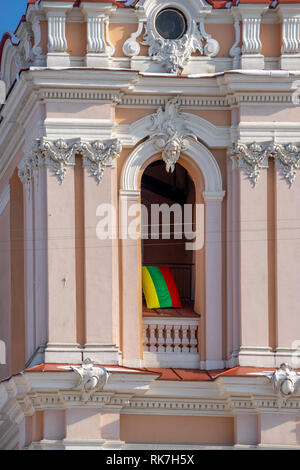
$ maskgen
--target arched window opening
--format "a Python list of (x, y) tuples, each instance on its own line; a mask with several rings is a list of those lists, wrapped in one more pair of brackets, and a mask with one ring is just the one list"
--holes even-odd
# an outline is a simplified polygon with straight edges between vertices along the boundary
[[(183, 314), (193, 312), (194, 294), (194, 276), (195, 256), (194, 251), (187, 249), (191, 234), (195, 231), (194, 222), (195, 186), (186, 169), (178, 163), (173, 173), (167, 173), (163, 161), (159, 160), (150, 164), (145, 170), (142, 177), (141, 187), (142, 219), (142, 260), (143, 266), (165, 267), (170, 268), (176, 283), (182, 304), (182, 309), (170, 309), (169, 314)], [(143, 313), (150, 313), (146, 305), (145, 299), (143, 299)], [(166, 308), (163, 313), (168, 313)]]

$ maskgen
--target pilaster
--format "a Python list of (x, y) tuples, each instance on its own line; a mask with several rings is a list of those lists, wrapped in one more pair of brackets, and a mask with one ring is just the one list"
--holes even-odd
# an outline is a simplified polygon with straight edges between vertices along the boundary
[[(122, 300), (121, 323), (122, 339), (123, 365), (131, 367), (141, 367), (143, 354), (142, 347), (142, 296), (137, 294), (142, 290), (141, 281), (141, 256), (139, 240), (135, 240), (128, 235), (128, 229), (129, 223), (127, 214), (136, 215), (136, 209), (140, 199), (140, 191), (136, 190), (121, 190), (119, 206), (120, 208), (120, 230), (122, 263), (122, 276), (121, 280), (122, 292)], [(133, 265), (135, 269), (126, 269)]]
[(206, 358), (205, 363), (200, 366), (206, 369), (216, 369), (225, 367), (222, 354), (222, 329), (223, 325), (222, 316), (222, 226), (221, 222), (222, 218), (222, 201), (225, 193), (204, 192), (205, 206), (205, 284), (205, 320), (206, 342)]

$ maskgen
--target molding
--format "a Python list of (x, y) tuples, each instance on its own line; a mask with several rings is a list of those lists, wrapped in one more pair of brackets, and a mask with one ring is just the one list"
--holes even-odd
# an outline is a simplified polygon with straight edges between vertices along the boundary
[[(179, 114), (175, 121), (174, 125), (178, 126), (178, 130), (182, 136), (187, 135), (195, 136), (207, 146), (213, 148), (225, 148), (229, 146), (231, 141), (230, 128), (223, 126), (215, 126), (208, 121), (194, 114), (185, 112), (179, 112)], [(129, 147), (135, 146), (138, 142), (147, 137), (151, 137), (153, 124), (153, 119), (159, 123), (161, 119), (164, 124), (164, 115), (167, 119), (167, 116), (164, 111), (159, 111), (159, 112), (147, 115), (129, 125), (115, 125), (112, 131), (113, 136), (120, 139), (123, 145)], [(194, 136), (185, 143), (190, 146), (195, 140)], [(165, 140), (167, 135), (166, 133), (165, 133)]]
[(0, 194), (0, 214), (1, 216), (6, 207), (10, 200), (10, 187), (8, 183)]
[(121, 199), (125, 199), (133, 201), (138, 201), (141, 195), (141, 191), (139, 190), (121, 190), (119, 191), (120, 197)]
[(202, 194), (205, 201), (206, 202), (222, 202), (226, 194), (226, 191), (218, 191), (220, 192), (212, 191), (204, 191)]
[[(15, 445), (18, 426), (26, 416), (32, 416), (36, 411), (73, 409), (82, 407), (84, 399), (84, 409), (125, 414), (191, 416), (224, 416), (233, 417), (239, 413), (257, 415), (264, 413), (283, 413), (292, 417), (300, 410), (300, 396), (296, 386), (294, 393), (283, 398), (272, 386), (270, 378), (274, 372), (268, 371), (249, 373), (245, 376), (227, 376), (221, 375), (211, 381), (179, 381), (157, 380), (159, 375), (131, 369), (124, 371), (107, 365), (106, 369), (109, 373), (108, 381), (98, 386), (98, 372), (101, 372), (99, 377), (107, 377), (102, 367), (90, 363), (91, 368), (86, 375), (81, 367), (61, 364), (59, 372), (24, 372), (0, 383), (0, 410), (1, 414), (0, 427), (0, 447), (9, 449)], [(119, 445), (119, 441), (106, 441), (108, 448)], [(89, 383), (90, 377), (92, 388), (86, 393), (84, 383)], [(42, 446), (48, 444), (45, 440), (31, 445)], [(83, 445), (82, 441), (70, 442), (69, 445)], [(280, 386), (287, 377), (280, 377), (278, 378)], [(52, 440), (48, 445), (59, 444)]]
[[(197, 168), (203, 173), (205, 184), (205, 191), (219, 193), (223, 191), (222, 186), (222, 179), (219, 166), (211, 152), (200, 142), (191, 140), (189, 148), (185, 152), (188, 157), (190, 157), (196, 168)], [(134, 191), (139, 190), (139, 174), (149, 158), (157, 153), (157, 150), (152, 140), (147, 140), (134, 149), (127, 159), (122, 171), (121, 180), (121, 190)]]

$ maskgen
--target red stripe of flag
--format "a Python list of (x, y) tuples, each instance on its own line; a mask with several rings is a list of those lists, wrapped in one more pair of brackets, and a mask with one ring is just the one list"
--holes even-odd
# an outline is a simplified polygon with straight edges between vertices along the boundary
[(181, 308), (182, 308), (182, 306), (181, 302), (176, 283), (172, 274), (172, 272), (170, 268), (166, 267), (161, 267), (159, 268), (163, 276), (170, 294), (172, 302), (172, 307)]

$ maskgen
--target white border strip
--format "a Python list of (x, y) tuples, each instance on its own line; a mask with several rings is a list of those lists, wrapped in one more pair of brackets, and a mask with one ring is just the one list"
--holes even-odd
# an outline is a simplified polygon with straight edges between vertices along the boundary
[(2, 214), (5, 209), (7, 205), (10, 200), (10, 188), (8, 183), (7, 185), (4, 189), (0, 195), (0, 215)]

